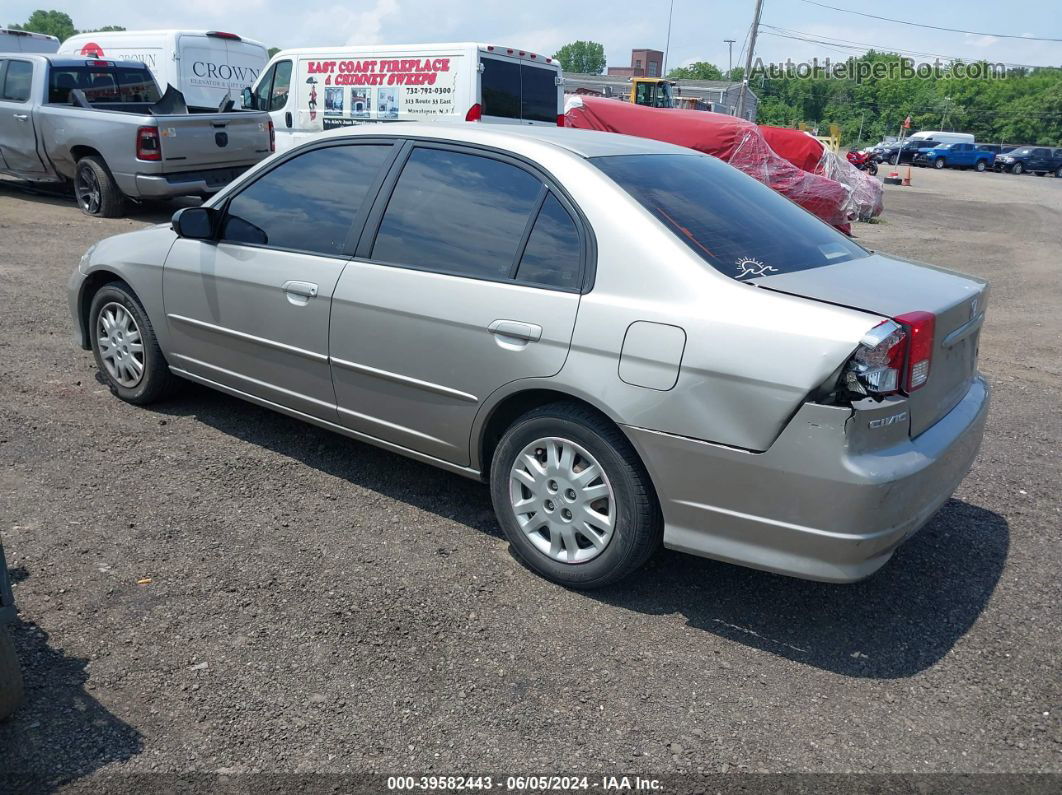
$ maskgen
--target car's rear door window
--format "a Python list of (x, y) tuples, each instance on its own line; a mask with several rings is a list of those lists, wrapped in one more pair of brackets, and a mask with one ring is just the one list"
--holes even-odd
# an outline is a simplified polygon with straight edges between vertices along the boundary
[(31, 89), (33, 66), (29, 61), (9, 60), (3, 82), (2, 91), (0, 91), (0, 99), (16, 102), (26, 102), (29, 98)]
[(826, 266), (868, 256), (868, 252), (825, 223), (766, 186), (711, 156), (692, 154), (647, 154), (591, 158), (592, 162), (717, 271), (737, 279), (747, 279)]
[(362, 210), (369, 190), (377, 181), (382, 167), (393, 150), (391, 144), (356, 144), (310, 150), (282, 163), (256, 180), (229, 201), (223, 221), (220, 237), (222, 241), (334, 256), (343, 254), (353, 224)]
[(547, 195), (533, 226), (525, 248), (522, 254), (516, 276), (519, 281), (545, 286), (571, 290), (580, 288), (582, 277), (582, 244), (577, 223), (552, 192)]
[(511, 162), (444, 148), (416, 147), (409, 156), (387, 205), (371, 254), (372, 259), (380, 262), (485, 279), (508, 279), (532, 214), (537, 207), (543, 187), (541, 179)]

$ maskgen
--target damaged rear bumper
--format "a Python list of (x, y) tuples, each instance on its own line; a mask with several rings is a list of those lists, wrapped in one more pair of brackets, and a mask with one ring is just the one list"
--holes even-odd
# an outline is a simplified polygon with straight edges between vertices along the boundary
[[(673, 435), (628, 426), (624, 429), (647, 466), (659, 496), (665, 522), (664, 545), (672, 549), (798, 577), (834, 582), (851, 582), (867, 577), (887, 562), (899, 544), (926, 523), (947, 500), (969, 470), (979, 450), (989, 403), (987, 382), (978, 376), (961, 402), (933, 426), (912, 440), (899, 428), (872, 431), (868, 423), (897, 411), (887, 405), (870, 412), (806, 403), (767, 452), (752, 453)], [(887, 446), (867, 450), (876, 433), (889, 440)]]

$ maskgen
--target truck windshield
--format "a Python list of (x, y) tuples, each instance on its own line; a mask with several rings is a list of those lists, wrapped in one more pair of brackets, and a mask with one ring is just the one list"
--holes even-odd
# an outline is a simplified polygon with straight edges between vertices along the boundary
[(101, 65), (52, 66), (49, 74), (48, 101), (52, 104), (62, 104), (70, 102), (70, 90), (77, 89), (84, 91), (87, 100), (92, 103), (157, 102), (161, 96), (149, 71), (145, 68), (115, 66), (106, 62), (97, 62)]
[(868, 252), (828, 225), (764, 185), (715, 158), (704, 155), (647, 154), (595, 157), (590, 160), (715, 269), (738, 280), (815, 268), (869, 256)]

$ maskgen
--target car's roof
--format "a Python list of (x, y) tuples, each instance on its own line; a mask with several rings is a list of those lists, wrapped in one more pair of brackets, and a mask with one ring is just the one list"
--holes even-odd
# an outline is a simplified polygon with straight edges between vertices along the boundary
[(106, 57), (102, 58), (97, 58), (93, 56), (66, 54), (42, 53), (12, 53), (12, 55), (32, 56), (47, 61), (53, 66), (59, 67), (80, 66), (97, 63), (102, 61), (119, 66), (143, 69), (147, 68), (146, 64), (141, 61)]
[(421, 122), (417, 121), (379, 124), (370, 123), (327, 131), (324, 136), (339, 138), (381, 135), (396, 135), (404, 137), (422, 137), (468, 143), (473, 143), (505, 149), (537, 144), (563, 149), (585, 158), (622, 155), (655, 154), (694, 154), (689, 148), (648, 139), (614, 133), (547, 126), (517, 125), (458, 122)]

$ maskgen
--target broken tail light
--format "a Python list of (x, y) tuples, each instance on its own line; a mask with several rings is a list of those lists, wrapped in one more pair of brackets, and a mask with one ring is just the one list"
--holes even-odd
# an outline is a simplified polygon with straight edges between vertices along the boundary
[(859, 395), (886, 396), (901, 392), (909, 393), (923, 386), (928, 380), (932, 355), (935, 327), (935, 317), (932, 313), (919, 311), (897, 316), (894, 320), (884, 320), (868, 332), (847, 364), (843, 377), (844, 385), (849, 391)]
[(268, 122), (269, 146), (270, 153), (275, 153), (276, 149), (276, 140), (274, 122), (270, 119)]

